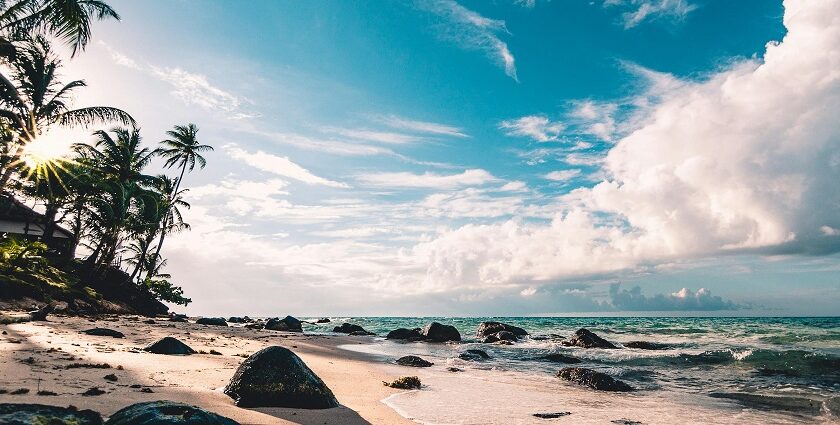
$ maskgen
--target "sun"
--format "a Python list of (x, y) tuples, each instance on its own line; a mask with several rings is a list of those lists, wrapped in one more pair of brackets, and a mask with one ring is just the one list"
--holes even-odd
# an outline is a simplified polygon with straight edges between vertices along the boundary
[(71, 153), (72, 139), (64, 132), (52, 130), (40, 134), (24, 146), (20, 156), (21, 160), (27, 168), (34, 169), (47, 165), (62, 162), (67, 160)]

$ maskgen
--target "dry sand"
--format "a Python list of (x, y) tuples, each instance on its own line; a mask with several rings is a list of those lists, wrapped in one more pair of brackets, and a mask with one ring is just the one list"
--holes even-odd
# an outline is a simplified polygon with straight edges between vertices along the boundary
[[(400, 391), (382, 386), (382, 381), (396, 379), (371, 356), (338, 348), (339, 345), (360, 343), (362, 337), (315, 336), (271, 331), (259, 331), (236, 327), (222, 327), (170, 322), (163, 318), (144, 324), (145, 318), (126, 316), (95, 320), (76, 317), (50, 316), (49, 322), (32, 322), (0, 326), (5, 333), (0, 338), (0, 388), (11, 392), (20, 388), (30, 389), (28, 394), (0, 394), (0, 403), (36, 403), (92, 409), (106, 416), (132, 403), (156, 400), (174, 400), (196, 405), (246, 424), (412, 424), (380, 401)], [(221, 391), (244, 358), (260, 349), (272, 345), (283, 346), (295, 352), (332, 390), (341, 404), (338, 408), (318, 410), (279, 408), (242, 409)], [(202, 354), (186, 356), (157, 355), (136, 350), (165, 336), (173, 336), (200, 352), (218, 351), (222, 355)], [(105, 327), (125, 333), (124, 339), (86, 335), (80, 331), (94, 327)], [(107, 363), (112, 368), (67, 368), (73, 363), (92, 364)], [(106, 392), (97, 396), (82, 396), (89, 388), (98, 388)], [(103, 378), (110, 373), (119, 379), (113, 383)], [(58, 395), (37, 395), (38, 389)], [(154, 392), (142, 392), (147, 388)]]

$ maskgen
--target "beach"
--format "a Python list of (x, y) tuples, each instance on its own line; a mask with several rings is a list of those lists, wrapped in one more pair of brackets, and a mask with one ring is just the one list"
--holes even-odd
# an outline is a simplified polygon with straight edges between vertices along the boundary
[[(337, 321), (320, 325), (304, 324), (305, 333), (247, 329), (241, 326), (211, 326), (132, 316), (114, 316), (95, 318), (50, 316), (49, 321), (3, 325), (0, 343), (0, 388), (10, 392), (0, 395), (1, 403), (36, 403), (92, 409), (106, 416), (132, 403), (156, 400), (173, 400), (195, 405), (245, 424), (401, 424), (410, 423), (445, 424), (636, 423), (674, 423), (691, 416), (694, 423), (725, 424), (748, 423), (836, 423), (836, 413), (825, 411), (832, 406), (830, 386), (824, 402), (810, 410), (740, 404), (702, 394), (702, 389), (711, 390), (706, 382), (687, 392), (670, 389), (666, 383), (652, 384), (649, 377), (634, 378), (630, 373), (620, 376), (643, 390), (630, 393), (613, 393), (590, 390), (558, 379), (553, 372), (564, 365), (541, 364), (542, 369), (528, 368), (528, 363), (510, 356), (536, 352), (535, 345), (546, 342), (530, 339), (509, 347), (478, 343), (469, 336), (460, 344), (402, 343), (371, 336), (346, 336), (330, 332)], [(222, 391), (241, 362), (252, 353), (275, 344), (293, 350), (334, 392), (341, 406), (332, 409), (240, 408)], [(187, 356), (159, 355), (138, 350), (164, 336), (173, 336), (200, 353)], [(414, 375), (424, 382), (421, 390), (404, 391), (385, 387), (381, 382)], [(416, 368), (394, 365), (394, 358), (411, 353), (436, 363), (430, 368)], [(489, 361), (477, 362), (457, 358), (466, 348), (482, 348), (492, 355)], [(85, 335), (82, 331), (98, 326), (123, 332), (124, 338)], [(639, 356), (629, 350), (580, 350), (574, 353), (610, 356)], [(633, 358), (635, 374), (651, 357)], [(388, 326), (392, 322), (369, 319), (366, 326)], [(555, 419), (542, 419), (532, 415), (541, 413), (562, 414)], [(707, 365), (699, 366), (700, 373), (721, 374)], [(100, 395), (81, 395), (93, 387), (105, 391)], [(30, 390), (25, 394), (10, 394), (21, 387)], [(116, 376), (115, 382), (104, 379), (109, 373)], [(42, 390), (56, 395), (37, 395)]]

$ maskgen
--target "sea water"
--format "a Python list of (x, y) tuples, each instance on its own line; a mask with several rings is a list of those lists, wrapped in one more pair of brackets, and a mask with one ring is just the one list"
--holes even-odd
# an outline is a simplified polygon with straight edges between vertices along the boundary
[[(423, 424), (448, 424), (610, 423), (625, 420), (646, 423), (840, 423), (840, 318), (710, 318), (596, 317), (416, 318), (360, 317), (333, 319), (332, 323), (311, 326), (307, 331), (330, 333), (332, 327), (344, 322), (355, 323), (383, 337), (392, 329), (421, 327), (432, 320), (456, 326), (464, 339), (458, 344), (407, 343), (375, 338), (345, 347), (379, 356), (385, 364), (403, 355), (418, 355), (436, 363), (436, 367), (425, 369), (389, 366), (393, 375), (418, 375), (425, 382), (423, 390), (400, 393), (384, 401), (403, 415)], [(557, 370), (567, 366), (584, 367), (602, 371), (640, 390), (629, 394), (603, 393), (569, 384), (556, 377)], [(563, 346), (558, 336), (570, 337), (578, 328), (586, 328), (619, 346), (630, 341), (646, 341), (664, 344), (663, 350), (619, 349), (589, 349)], [(513, 345), (481, 344), (474, 334), (479, 324), (490, 319), (524, 328), (531, 335)], [(582, 359), (582, 363), (568, 366), (539, 359), (548, 353), (562, 353)], [(492, 358), (484, 361), (464, 361), (457, 355), (470, 347), (484, 349)], [(549, 420), (535, 418), (534, 413), (570, 412), (567, 416)], [(451, 366), (464, 370), (456, 373), (446, 371)]]

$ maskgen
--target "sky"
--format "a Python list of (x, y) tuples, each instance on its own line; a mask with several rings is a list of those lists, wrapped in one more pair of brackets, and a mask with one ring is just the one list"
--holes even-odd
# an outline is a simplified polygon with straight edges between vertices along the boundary
[(184, 312), (207, 315), (566, 315), (570, 314), (767, 315), (838, 315), (840, 309), (840, 128), (835, 124), (840, 104), (840, 10), (839, 0), (528, 0), (307, 1), (146, 0), (110, 0), (123, 21), (96, 23), (88, 50), (65, 63), (65, 78), (84, 78), (89, 86), (77, 96), (76, 106), (109, 105), (122, 108), (138, 119), (145, 142), (153, 146), (174, 124), (197, 123), (200, 141), (214, 146), (206, 167), (185, 176), (191, 230), (168, 238), (163, 252), (174, 280), (194, 302)]

